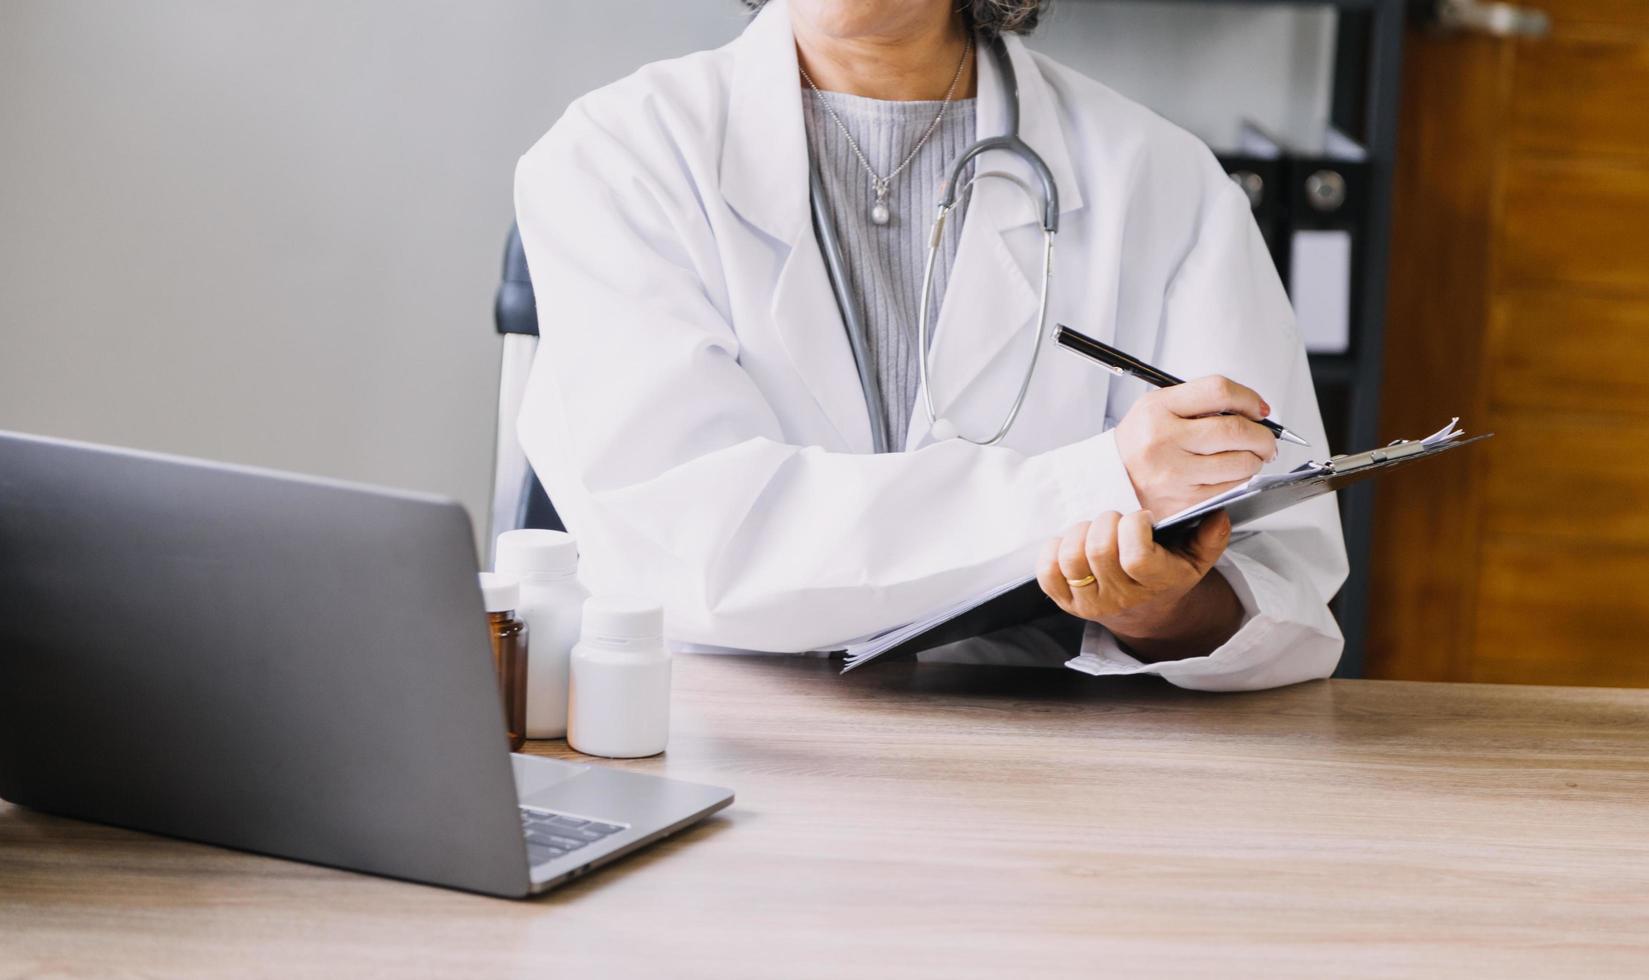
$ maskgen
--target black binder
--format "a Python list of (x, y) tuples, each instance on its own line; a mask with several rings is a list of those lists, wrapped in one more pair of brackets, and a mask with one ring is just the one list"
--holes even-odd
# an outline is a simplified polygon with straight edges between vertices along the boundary
[(1217, 156), (1226, 172), (1248, 198), (1253, 216), (1269, 251), (1280, 271), (1286, 269), (1285, 253), (1281, 251), (1286, 243), (1286, 229), (1285, 204), (1288, 186), (1285, 180), (1286, 166), (1280, 158), (1241, 153), (1222, 153)]
[[(1300, 328), (1310, 354), (1344, 354), (1356, 348), (1364, 283), (1357, 272), (1363, 265), (1365, 238), (1372, 193), (1372, 173), (1364, 148), (1331, 129), (1320, 152), (1308, 154), (1293, 153), (1287, 157), (1288, 185), (1285, 207), (1289, 241), (1281, 254), (1284, 283), (1300, 317)], [(1315, 264), (1308, 250), (1337, 235), (1342, 235), (1344, 270), (1331, 291), (1339, 295), (1325, 297), (1320, 289), (1325, 284), (1301, 282)], [(1313, 307), (1332, 302), (1332, 316), (1344, 321), (1344, 329), (1319, 329)]]
[[(1293, 148), (1252, 122), (1243, 122), (1235, 150), (1217, 155), (1224, 169), (1247, 195), (1257, 224), (1284, 285), (1302, 316), (1301, 328), (1311, 354), (1344, 354), (1355, 348), (1363, 284), (1357, 272), (1361, 267), (1373, 179), (1365, 148), (1338, 131), (1329, 129), (1320, 146), (1308, 152)], [(1339, 329), (1316, 330), (1312, 310), (1300, 310), (1302, 293), (1322, 283), (1295, 282), (1313, 264), (1310, 250), (1322, 242), (1299, 237), (1316, 233), (1343, 233), (1350, 245), (1344, 256), (1345, 266), (1329, 298), (1336, 321), (1345, 323), (1343, 337)], [(1312, 301), (1323, 301), (1322, 292), (1315, 292)]]

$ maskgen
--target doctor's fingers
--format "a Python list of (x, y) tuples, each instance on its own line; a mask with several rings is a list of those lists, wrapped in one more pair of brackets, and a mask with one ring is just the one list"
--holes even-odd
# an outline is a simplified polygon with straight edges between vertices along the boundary
[(1159, 545), (1154, 541), (1152, 531), (1153, 516), (1147, 511), (1138, 511), (1124, 517), (1117, 527), (1116, 542), (1117, 559), (1122, 571), (1130, 578), (1148, 589), (1160, 592), (1181, 587), (1200, 573), (1189, 559)]
[(1268, 429), (1249, 419), (1234, 415), (1221, 415), (1192, 419), (1182, 419), (1174, 424), (1173, 441), (1181, 448), (1190, 452), (1207, 455), (1235, 451), (1245, 451), (1253, 454), (1258, 461), (1270, 461), (1277, 453), (1277, 439)]
[(1257, 421), (1270, 415), (1270, 407), (1260, 395), (1252, 389), (1219, 375), (1210, 375), (1160, 390), (1157, 395), (1165, 406), (1175, 414), (1185, 418), (1194, 418), (1225, 413), (1234, 413)]
[(1225, 510), (1221, 510), (1203, 519), (1182, 554), (1195, 570), (1197, 580), (1209, 573), (1228, 546), (1232, 530), (1229, 515)]
[(1094, 574), (1100, 583), (1112, 589), (1133, 587), (1137, 584), (1127, 575), (1119, 561), (1118, 540), (1118, 529), (1126, 519), (1115, 511), (1102, 514), (1093, 521), (1089, 527), (1083, 543), (1084, 562), (1090, 574)]
[(1229, 451), (1206, 455), (1188, 453), (1182, 460), (1183, 470), (1193, 485), (1202, 486), (1246, 481), (1257, 473), (1263, 465), (1259, 457), (1248, 451)]
[(1185, 507), (1201, 503), (1212, 497), (1241, 486), (1248, 482), (1247, 477), (1222, 483), (1199, 485), (1188, 496)]
[(1076, 614), (1072, 601), (1072, 592), (1062, 571), (1059, 562), (1059, 553), (1063, 538), (1055, 537), (1048, 540), (1045, 544), (1037, 564), (1036, 575), (1040, 586), (1045, 593), (1067, 612)]
[[(1080, 615), (1092, 620), (1127, 606), (1130, 597), (1139, 591), (1139, 583), (1129, 577), (1120, 564), (1117, 546), (1118, 528), (1124, 519), (1119, 513), (1112, 511), (1100, 515), (1081, 532), (1081, 528), (1073, 529), (1067, 541), (1081, 533), (1079, 547), (1062, 551), (1062, 566), (1071, 580), (1082, 581), (1081, 577), (1071, 573), (1079, 571), (1085, 576), (1092, 576), (1094, 581), (1084, 587), (1072, 589), (1074, 601)], [(1070, 558), (1074, 553), (1080, 558)]]
[[(1088, 562), (1086, 551), (1086, 542), (1094, 522), (1083, 521), (1073, 526), (1061, 537), (1057, 555), (1057, 562), (1061, 575), (1068, 583), (1081, 582), (1093, 574)], [(1080, 601), (1085, 593), (1092, 593), (1092, 586), (1072, 586), (1069, 590), (1074, 600)], [(1107, 515), (1102, 515), (1098, 520), (1103, 521)]]

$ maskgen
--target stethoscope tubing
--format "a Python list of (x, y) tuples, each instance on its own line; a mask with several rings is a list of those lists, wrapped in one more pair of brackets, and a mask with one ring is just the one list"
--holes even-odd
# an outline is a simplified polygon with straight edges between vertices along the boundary
[(847, 292), (848, 279), (844, 256), (833, 222), (822, 206), (825, 196), (822, 178), (816, 164), (811, 164), (809, 169), (811, 194), (814, 202), (813, 222), (832, 288), (837, 300), (854, 359), (869, 418), (874, 453), (889, 452), (885, 407), (875, 378), (868, 343), (868, 335), (857, 304), (851, 302)]
[[(954, 208), (954, 204), (940, 205), (930, 237), (930, 246), (924, 268), (918, 324), (919, 379), (924, 401), (924, 408), (931, 426), (937, 431), (940, 427), (940, 417), (936, 410), (930, 365), (930, 303), (938, 246), (949, 211)], [(1027, 397), (1043, 345), (1055, 233), (1044, 225), (1044, 248), (1036, 327), (1030, 338), (1030, 354), (1020, 386), (1009, 409), (999, 426), (987, 440), (966, 440), (985, 447), (1000, 443), (1011, 429)], [(963, 193), (981, 179), (1004, 179), (1016, 185), (1034, 200), (1035, 194), (1026, 182), (1014, 175), (998, 171), (988, 171), (976, 175), (966, 182)], [(956, 437), (967, 439), (957, 431)]]
[[(1005, 87), (1006, 134), (979, 139), (952, 163), (930, 233), (919, 308), (918, 341), (919, 378), (930, 429), (938, 438), (943, 428), (955, 428), (937, 414), (930, 360), (930, 323), (932, 282), (944, 228), (950, 214), (978, 180), (1003, 178), (1020, 188), (1039, 208), (1039, 221), (1044, 237), (1042, 279), (1039, 293), (1037, 318), (1024, 378), (1003, 421), (987, 440), (973, 440), (955, 432), (956, 436), (979, 445), (996, 445), (1007, 435), (1026, 401), (1046, 333), (1054, 238), (1058, 230), (1058, 190), (1050, 169), (1040, 156), (1019, 137), (1019, 93), (1016, 74), (1004, 41), (996, 36), (989, 45)], [(868, 348), (868, 336), (858, 308), (849, 295), (846, 262), (837, 233), (825, 208), (825, 193), (816, 162), (810, 165), (810, 187), (815, 231), (854, 357), (870, 420), (874, 452), (889, 452), (885, 411), (874, 376)], [(985, 171), (963, 181), (961, 175), (972, 159), (993, 150), (1007, 153), (1028, 165), (1040, 186), (1040, 196), (1023, 178), (1001, 171)]]

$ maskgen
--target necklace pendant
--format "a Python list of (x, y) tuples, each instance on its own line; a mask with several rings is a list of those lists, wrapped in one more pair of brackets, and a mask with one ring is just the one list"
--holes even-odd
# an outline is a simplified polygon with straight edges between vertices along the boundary
[(878, 181), (874, 186), (876, 198), (870, 212), (872, 222), (878, 226), (885, 226), (889, 223), (891, 216), (890, 210), (886, 203), (888, 188), (886, 182)]

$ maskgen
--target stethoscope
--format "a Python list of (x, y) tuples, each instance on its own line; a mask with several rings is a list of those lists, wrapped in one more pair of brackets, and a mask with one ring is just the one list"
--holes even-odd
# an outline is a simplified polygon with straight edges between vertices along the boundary
[[(1005, 43), (998, 36), (988, 45), (1005, 87), (1006, 134), (981, 139), (966, 149), (950, 167), (931, 231), (923, 279), (918, 326), (919, 374), (925, 411), (933, 438), (940, 441), (957, 438), (983, 446), (998, 444), (1010, 430), (1027, 397), (1041, 349), (1045, 328), (1054, 239), (1058, 223), (1058, 194), (1052, 173), (1040, 156), (1019, 137), (1019, 97), (1017, 78)], [(1002, 179), (1016, 186), (1039, 208), (1044, 244), (1037, 326), (1030, 340), (1030, 355), (1021, 384), (1006, 415), (988, 439), (973, 439), (961, 434), (954, 423), (936, 413), (929, 346), (932, 279), (946, 221), (973, 185), (984, 179)], [(856, 305), (847, 294), (846, 261), (825, 204), (824, 190), (818, 166), (809, 166), (814, 227), (854, 356), (870, 419), (875, 452), (889, 451), (884, 412), (870, 362), (867, 333)], [(998, 170), (977, 173), (964, 182), (961, 178), (965, 167), (980, 154), (997, 150), (1008, 152), (1029, 166), (1042, 186), (1040, 198), (1030, 184), (1018, 176)]]

